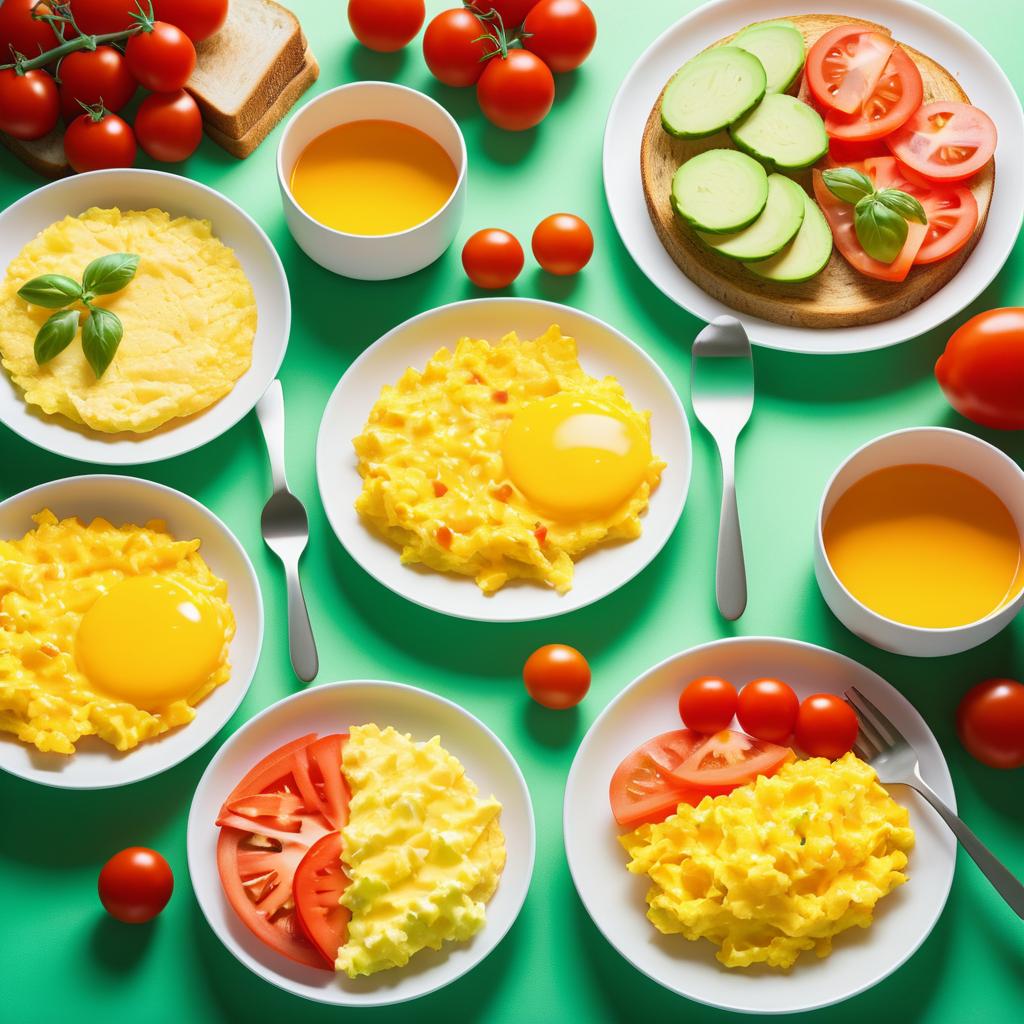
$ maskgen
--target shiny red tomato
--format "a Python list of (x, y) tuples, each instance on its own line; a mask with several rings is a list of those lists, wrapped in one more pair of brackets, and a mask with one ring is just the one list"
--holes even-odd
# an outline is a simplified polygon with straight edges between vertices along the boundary
[(968, 104), (952, 101), (938, 101), (921, 106), (907, 123), (886, 138), (886, 142), (895, 157), (912, 170), (928, 179), (945, 183), (963, 181), (971, 177), (984, 167), (993, 156), (997, 141), (997, 130), (993, 121), (981, 110)]
[(560, 710), (576, 706), (583, 700), (589, 689), (592, 674), (587, 660), (579, 651), (569, 645), (551, 644), (540, 647), (530, 655), (523, 667), (523, 679), (529, 695), (538, 703), (548, 708)]
[(467, 87), (475, 84), (484, 70), (484, 58), (491, 48), (483, 36), (486, 30), (482, 22), (465, 7), (441, 12), (428, 25), (423, 38), (424, 59), (431, 73), (441, 82), (452, 87)]
[(477, 85), (477, 98), (484, 115), (499, 128), (511, 131), (523, 131), (534, 127), (544, 119), (553, 105), (555, 92), (554, 81), (551, 71), (539, 57), (527, 50), (511, 49), (506, 57), (495, 57), (488, 61)]
[(815, 694), (804, 699), (799, 708), (795, 729), (795, 737), (798, 745), (812, 757), (824, 757), (834, 761), (851, 750), (858, 736), (859, 728), (856, 715), (851, 706), (836, 694)]
[(57, 85), (49, 74), (41, 70), (33, 70), (20, 74), (14, 69), (0, 70), (0, 130), (17, 139), (28, 140), (40, 138), (55, 127), (60, 114), (60, 101)]
[(98, 885), (99, 898), (107, 912), (116, 919), (129, 924), (145, 923), (158, 915), (168, 903), (173, 891), (173, 874), (166, 860), (156, 851), (142, 847), (129, 847), (116, 854), (107, 861), (99, 874)]
[(75, 171), (81, 172), (108, 168), (129, 167), (134, 164), (136, 153), (135, 137), (130, 125), (116, 114), (106, 113), (98, 108), (95, 112), (85, 113), (76, 118), (68, 125), (64, 138), (64, 144), (68, 162)]
[(580, 66), (590, 54), (596, 41), (597, 27), (593, 13), (583, 0), (540, 0), (529, 10), (523, 28), (523, 46), (540, 57), (554, 73), (567, 72)]
[(195, 44), (213, 35), (223, 26), (228, 14), (229, 0), (152, 0), (155, 18), (179, 27)]
[(579, 217), (568, 213), (557, 213), (546, 218), (537, 225), (531, 240), (532, 251), (538, 263), (545, 271), (560, 276), (577, 274), (590, 260), (594, 247), (593, 235), (587, 223)]
[(887, 157), (892, 155), (882, 139), (859, 142), (840, 139), (830, 138), (828, 155), (830, 163), (835, 166), (847, 166), (860, 163), (868, 158), (877, 157)]
[(425, 18), (425, 0), (348, 0), (348, 19), (353, 32), (360, 43), (372, 50), (380, 52), (394, 52), (406, 46), (419, 31)]
[(505, 288), (513, 282), (522, 270), (525, 260), (521, 244), (512, 234), (502, 229), (492, 228), (478, 231), (467, 240), (462, 252), (462, 261), (465, 272), (471, 281), (480, 288), (491, 289)]
[[(1, 0), (0, 5), (0, 63), (9, 63), (11, 50), (28, 58), (32, 58), (57, 46), (59, 41), (49, 24), (32, 16), (39, 0)], [(48, 9), (44, 5), (38, 13)]]
[(936, 377), (951, 405), (965, 417), (984, 426), (1006, 430), (1024, 430), (1024, 307), (1008, 307), (986, 311), (972, 318), (954, 332), (935, 366)]
[(808, 51), (805, 66), (806, 83), (816, 102), (823, 107), (849, 114), (857, 113), (872, 94), (880, 80), (895, 46), (895, 42), (890, 36), (855, 25), (843, 25), (823, 34)]
[(304, 934), (329, 963), (334, 963), (339, 949), (347, 940), (348, 924), (351, 915), (349, 910), (340, 904), (340, 899), (350, 882), (341, 862), (342, 844), (340, 832), (334, 831), (324, 836), (309, 849), (295, 870), (293, 889), (297, 917)]
[(528, 13), (538, 0), (473, 0), (473, 6), (484, 14), (495, 11), (500, 15), (503, 28), (510, 33), (522, 25)]
[(100, 103), (111, 112), (116, 112), (123, 108), (134, 96), (138, 84), (129, 70), (125, 56), (113, 46), (102, 45), (93, 50), (79, 50), (65, 56), (60, 65), (60, 89), (61, 111), (67, 122), (83, 113), (82, 104), (92, 106)]
[[(122, 31), (131, 27), (136, 23), (132, 16), (139, 11), (137, 0), (70, 0), (71, 8), (78, 26), (85, 34), (102, 34)], [(149, 11), (144, 4), (143, 10)]]
[(830, 137), (847, 141), (868, 141), (881, 139), (905, 124), (920, 107), (923, 97), (923, 82), (916, 63), (897, 45), (874, 89), (852, 114), (830, 110), (825, 120), (826, 131)]
[(770, 776), (795, 757), (788, 747), (753, 738), (741, 732), (726, 729), (705, 737), (702, 743), (678, 766), (667, 773), (673, 780), (686, 786), (702, 789), (726, 787), (730, 790), (754, 780), (760, 775)]
[(991, 679), (977, 685), (968, 691), (960, 703), (957, 713), (957, 729), (962, 743), (971, 755), (988, 766), (999, 769), (1010, 770), (1024, 767), (1024, 684), (1010, 679)]
[(138, 82), (146, 88), (156, 92), (174, 92), (184, 87), (195, 67), (196, 55), (194, 44), (182, 30), (166, 22), (155, 21), (151, 31), (142, 31), (129, 38), (124, 51), (129, 69)]
[(724, 679), (713, 677), (701, 677), (689, 683), (681, 692), (678, 703), (680, 717), (686, 726), (696, 732), (703, 734), (715, 733), (727, 729), (736, 711), (737, 703), (737, 692), (733, 684)]
[(198, 104), (185, 89), (172, 93), (152, 93), (143, 100), (138, 109), (134, 122), (134, 128), (139, 145), (153, 159), (165, 162), (179, 162), (188, 158), (197, 149), (202, 137), (202, 119)]
[(783, 744), (793, 734), (800, 703), (796, 693), (785, 683), (776, 679), (764, 678), (747, 683), (739, 693), (736, 715), (742, 729), (755, 738)]

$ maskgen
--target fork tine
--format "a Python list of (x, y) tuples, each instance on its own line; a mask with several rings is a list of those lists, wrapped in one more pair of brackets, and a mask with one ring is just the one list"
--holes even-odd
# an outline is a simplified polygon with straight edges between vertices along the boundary
[(882, 740), (881, 748), (894, 746), (903, 741), (903, 736), (888, 718), (865, 696), (855, 687), (851, 687), (845, 693), (845, 697), (852, 705), (863, 723), (869, 723)]
[(858, 738), (873, 747), (877, 753), (876, 756), (886, 750), (891, 746), (863, 710), (847, 692), (844, 696), (846, 701), (853, 709), (857, 718), (859, 727)]
[(869, 763), (877, 757), (880, 752), (874, 744), (869, 743), (862, 730), (854, 744), (853, 751), (857, 757), (864, 761)]

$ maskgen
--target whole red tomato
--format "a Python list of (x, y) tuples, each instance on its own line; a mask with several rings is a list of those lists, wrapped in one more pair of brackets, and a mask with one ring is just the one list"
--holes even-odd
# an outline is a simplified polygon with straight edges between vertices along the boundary
[(522, 25), (528, 13), (538, 0), (473, 0), (473, 5), (482, 13), (486, 14), (493, 10), (497, 12), (501, 17), (503, 27), (510, 32)]
[(365, 47), (378, 52), (394, 52), (408, 44), (419, 31), (425, 18), (425, 0), (348, 0), (348, 20), (355, 36)]
[(227, 17), (229, 5), (228, 0), (152, 0), (155, 18), (179, 27), (195, 44), (215, 34), (223, 25)]
[(125, 50), (125, 54), (130, 72), (142, 86), (156, 92), (174, 92), (184, 87), (195, 66), (196, 54), (194, 44), (180, 28), (165, 22), (155, 21), (150, 31), (142, 31), (129, 38)]
[(97, 108), (72, 120), (65, 133), (64, 144), (68, 162), (75, 171), (80, 172), (102, 169), (133, 166), (136, 154), (136, 144), (131, 126), (118, 115)]
[(478, 231), (467, 240), (462, 252), (462, 261), (465, 272), (471, 281), (480, 288), (497, 289), (508, 287), (520, 273), (524, 264), (524, 253), (521, 245), (516, 237), (504, 229), (492, 228)]
[(545, 271), (558, 276), (577, 274), (589, 261), (593, 253), (594, 241), (592, 233), (586, 222), (576, 215), (565, 213), (557, 213), (549, 216), (541, 221), (534, 230), (531, 245), (536, 260)]
[(0, 130), (18, 139), (29, 140), (39, 138), (53, 129), (59, 117), (60, 103), (57, 85), (49, 74), (41, 70), (31, 70), (21, 75), (14, 69), (0, 70)]
[(555, 93), (554, 80), (550, 70), (538, 56), (524, 49), (510, 49), (506, 57), (497, 56), (488, 61), (477, 85), (477, 98), (482, 111), (489, 120), (500, 128), (511, 131), (523, 131), (534, 127), (544, 119), (552, 107)]
[(454, 87), (466, 87), (476, 84), (485, 67), (484, 58), (489, 49), (487, 41), (483, 37), (486, 31), (481, 21), (465, 7), (441, 12), (429, 23), (423, 37), (423, 50), (425, 62), (435, 78), (447, 85)]
[(66, 121), (71, 121), (83, 112), (82, 105), (92, 106), (100, 103), (113, 113), (120, 110), (133, 98), (137, 84), (128, 67), (125, 56), (113, 46), (102, 45), (93, 50), (79, 50), (66, 55), (60, 65), (61, 84), (60, 88), (61, 110)]
[(1024, 429), (1024, 307), (1008, 307), (986, 311), (972, 318), (954, 332), (935, 366), (936, 377), (951, 405), (961, 414), (979, 424), (997, 429), (1014, 430)]
[(153, 93), (146, 97), (140, 105), (134, 120), (134, 129), (139, 145), (153, 159), (165, 162), (179, 162), (188, 158), (198, 146), (202, 137), (202, 120), (198, 104), (186, 90), (179, 90), (174, 93)]
[[(11, 50), (30, 58), (34, 57), (57, 46), (58, 41), (51, 27), (45, 22), (31, 17), (38, 0), (1, 0), (0, 5), (0, 63), (9, 63)], [(48, 9), (44, 6), (39, 14)]]
[(579, 67), (589, 55), (596, 41), (597, 31), (596, 21), (590, 8), (581, 0), (541, 0), (529, 11), (524, 24), (523, 46), (536, 54), (555, 72), (567, 72)]
[(112, 856), (101, 870), (98, 880), (99, 897), (105, 909), (115, 918), (125, 923), (136, 924), (147, 922), (159, 914), (170, 899), (173, 889), (173, 874), (166, 860), (156, 851), (142, 847), (129, 847)]
[(960, 703), (957, 714), (957, 730), (963, 745), (978, 760), (996, 769), (1013, 769), (1024, 767), (1024, 684), (1010, 679), (990, 679), (975, 686), (969, 690)]
[[(71, 9), (78, 27), (86, 34), (102, 34), (126, 30), (136, 23), (132, 16), (139, 11), (137, 0), (71, 0)], [(144, 0), (142, 1), (143, 10), (149, 12)]]
[(560, 644), (548, 644), (534, 651), (526, 661), (523, 671), (524, 683), (529, 694), (538, 704), (556, 710), (563, 710), (575, 706), (581, 702), (588, 692), (591, 680), (591, 670), (585, 657), (576, 648)]

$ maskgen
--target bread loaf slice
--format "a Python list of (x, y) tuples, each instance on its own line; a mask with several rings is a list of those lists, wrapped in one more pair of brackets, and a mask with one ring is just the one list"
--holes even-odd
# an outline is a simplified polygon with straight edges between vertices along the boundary
[(64, 126), (62, 122), (58, 127), (41, 138), (29, 141), (15, 139), (0, 132), (0, 140), (10, 151), (35, 172), (45, 177), (55, 179), (71, 174), (71, 168), (66, 157), (63, 142)]

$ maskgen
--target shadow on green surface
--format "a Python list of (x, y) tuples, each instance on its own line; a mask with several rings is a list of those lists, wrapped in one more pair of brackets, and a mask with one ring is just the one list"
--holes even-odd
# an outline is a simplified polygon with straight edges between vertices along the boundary
[(579, 706), (561, 710), (555, 713), (531, 700), (525, 700), (522, 705), (522, 712), (526, 728), (532, 739), (546, 748), (554, 750), (575, 750), (583, 736), (585, 724)]
[(89, 953), (94, 963), (107, 973), (115, 976), (127, 974), (140, 969), (162, 925), (160, 917), (144, 924), (130, 926), (117, 921), (104, 912), (97, 901), (96, 917), (90, 934)]
[(390, 53), (375, 52), (354, 40), (344, 49), (340, 64), (341, 82), (332, 82), (332, 85), (353, 81), (391, 81), (400, 75), (409, 58), (409, 47)]

